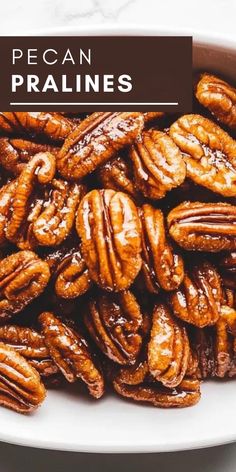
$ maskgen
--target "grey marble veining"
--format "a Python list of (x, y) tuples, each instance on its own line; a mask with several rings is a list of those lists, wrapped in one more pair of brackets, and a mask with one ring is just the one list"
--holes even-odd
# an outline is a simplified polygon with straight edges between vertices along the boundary
[(68, 0), (11, 0), (1, 3), (0, 27), (1, 34), (12, 34), (32, 32), (44, 28), (55, 28), (68, 26), (73, 27), (100, 24), (115, 24), (122, 25), (129, 24), (154, 25), (170, 29), (176, 27), (188, 28), (191, 32), (198, 31), (213, 32), (217, 34), (223, 34), (228, 37), (235, 37), (236, 0), (200, 0), (196, 1), (186, 0)]

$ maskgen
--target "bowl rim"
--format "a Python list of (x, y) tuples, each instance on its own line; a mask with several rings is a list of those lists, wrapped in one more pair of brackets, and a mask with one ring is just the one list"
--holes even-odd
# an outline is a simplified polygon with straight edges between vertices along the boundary
[(205, 33), (197, 29), (191, 30), (191, 27), (173, 27), (171, 28), (165, 25), (160, 26), (136, 24), (136, 25), (128, 23), (121, 25), (111, 23), (107, 24), (80, 25), (39, 28), (22, 33), (18, 32), (16, 36), (71, 36), (75, 35), (90, 36), (168, 36), (192, 36), (194, 45), (208, 46), (210, 45), (234, 51), (236, 50), (236, 36), (232, 38), (232, 35), (227, 36), (218, 32), (211, 32)]

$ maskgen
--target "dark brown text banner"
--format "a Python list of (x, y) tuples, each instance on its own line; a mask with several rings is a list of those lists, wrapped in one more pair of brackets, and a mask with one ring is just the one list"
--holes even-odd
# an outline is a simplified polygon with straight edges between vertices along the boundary
[(97, 37), (76, 36), (72, 37), (0, 37), (0, 51), (2, 67), (0, 75), (1, 85), (0, 105), (2, 110), (9, 111), (104, 111), (127, 111), (131, 110), (152, 111), (191, 112), (192, 106), (192, 38), (188, 37)]

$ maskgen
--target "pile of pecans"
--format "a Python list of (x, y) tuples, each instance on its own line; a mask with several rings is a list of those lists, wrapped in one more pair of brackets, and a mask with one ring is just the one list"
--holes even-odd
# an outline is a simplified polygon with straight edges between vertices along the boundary
[(195, 113), (182, 116), (166, 115), (160, 112), (98, 112), (87, 115), (40, 112), (0, 112), (0, 349), (0, 403), (19, 412), (30, 412), (42, 403), (46, 394), (45, 388), (59, 387), (66, 380), (71, 383), (81, 380), (95, 399), (104, 395), (105, 386), (112, 386), (119, 395), (137, 401), (148, 402), (159, 407), (183, 407), (195, 404), (200, 399), (200, 380), (207, 378), (230, 378), (236, 374), (236, 89), (217, 77), (206, 73), (199, 76), (195, 89)]

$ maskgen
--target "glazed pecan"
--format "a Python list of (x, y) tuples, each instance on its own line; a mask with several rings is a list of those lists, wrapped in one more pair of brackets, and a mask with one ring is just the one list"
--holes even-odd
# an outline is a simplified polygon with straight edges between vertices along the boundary
[(43, 136), (54, 141), (63, 141), (73, 129), (73, 123), (68, 119), (58, 113), (42, 112), (0, 112), (0, 129), (3, 134), (13, 134), (18, 133), (31, 135), (32, 137), (37, 136)]
[(164, 116), (164, 112), (144, 112), (144, 119), (145, 123), (156, 119), (159, 118), (160, 118)]
[(53, 179), (50, 190), (47, 195), (45, 195), (43, 203), (41, 207), (41, 212), (39, 212), (39, 206), (36, 201), (34, 209), (38, 206), (38, 210), (33, 217), (31, 216), (33, 234), (38, 244), (44, 246), (56, 246), (61, 244), (70, 233), (74, 224), (75, 216), (78, 206), (85, 193), (85, 185), (74, 183), (69, 183), (61, 180)]
[(170, 130), (170, 135), (183, 153), (183, 158), (186, 164), (187, 170), (187, 177), (191, 179), (196, 183), (227, 197), (236, 196), (236, 141), (217, 125), (206, 118), (199, 115), (184, 115), (171, 125)]
[(142, 133), (141, 138), (137, 139), (135, 143), (131, 146), (129, 154), (133, 164), (134, 176), (135, 184), (145, 197), (153, 199), (159, 199), (164, 197), (168, 191), (182, 184), (186, 175), (186, 167), (180, 151), (171, 138), (164, 132), (156, 130), (149, 130)]
[(161, 210), (155, 208), (148, 204), (144, 204), (139, 210), (139, 214), (142, 228), (142, 271), (147, 289), (153, 293), (158, 293), (160, 288), (168, 291), (176, 289), (182, 281), (184, 276), (184, 266), (182, 257), (175, 252), (172, 247), (166, 236), (163, 214), (162, 214)]
[(67, 138), (59, 154), (57, 161), (57, 166), (59, 171), (63, 177), (71, 179), (80, 179), (95, 170), (98, 166), (112, 158), (120, 149), (130, 144), (134, 141), (141, 131), (144, 123), (143, 114), (136, 112), (96, 112), (86, 118)]
[(17, 179), (14, 193), (11, 199), (11, 205), (7, 204), (8, 215), (7, 216), (7, 223), (5, 229), (5, 234), (7, 239), (21, 246), (22, 234), (21, 227), (28, 215), (30, 204), (30, 197), (37, 182), (42, 185), (49, 183), (53, 179), (55, 172), (55, 159), (53, 155), (49, 153), (38, 153), (27, 164)]
[(3, 186), (0, 190), (0, 246), (5, 245), (7, 242), (6, 233), (5, 235), (5, 230), (7, 226), (9, 218), (9, 214), (11, 210), (12, 200), (17, 188), (17, 180), (10, 182)]
[(141, 247), (140, 224), (137, 208), (131, 199), (124, 193), (106, 189), (107, 190), (93, 190), (84, 197), (79, 207), (76, 222), (76, 229), (83, 242), (81, 247), (83, 256), (91, 277), (98, 285), (107, 290), (119, 291), (129, 287), (137, 275), (141, 267)]
[(139, 193), (134, 184), (132, 177), (132, 171), (129, 160), (123, 157), (117, 156), (98, 168), (97, 175), (98, 179), (101, 184), (103, 188), (112, 189), (116, 191), (120, 191), (124, 192), (128, 194), (136, 200), (139, 199)]
[(95, 365), (94, 361), (88, 347), (87, 343), (83, 337), (72, 329), (63, 323), (51, 313), (45, 312), (40, 315), (39, 320), (42, 327), (42, 331), (45, 338), (45, 342), (52, 358), (67, 380), (69, 382), (74, 382), (78, 379), (82, 379), (86, 383), (91, 395), (96, 398), (100, 398), (104, 392), (104, 382), (103, 377), (100, 371)]
[(55, 155), (58, 153), (59, 148), (53, 146), (49, 144), (38, 143), (30, 140), (15, 138), (0, 138), (0, 165), (8, 171), (15, 175), (19, 175), (23, 169), (26, 163), (36, 154), (43, 152), (49, 152)]
[(236, 374), (236, 343), (235, 334), (232, 335), (230, 326), (233, 321), (234, 331), (235, 329), (236, 311), (228, 306), (222, 306), (221, 308), (220, 317), (214, 327), (202, 329), (197, 329), (194, 335), (193, 344), (198, 357), (198, 377), (202, 379), (216, 377), (222, 378), (229, 377), (234, 377)]
[(84, 322), (91, 336), (103, 352), (112, 360), (120, 364), (133, 364), (138, 356), (142, 343), (141, 331), (143, 323), (143, 319), (139, 304), (132, 293), (128, 290), (117, 294), (99, 294), (97, 298), (89, 302), (88, 309), (84, 316)]
[(225, 203), (212, 203), (190, 202), (184, 202), (172, 210), (169, 214), (167, 219), (170, 235), (180, 246), (187, 250), (214, 252), (218, 252), (224, 250), (236, 250), (236, 206)]
[[(53, 179), (55, 168), (55, 159), (50, 153), (39, 153), (32, 158), (30, 162), (26, 165), (18, 178), (14, 182), (9, 184), (0, 195), (0, 210), (2, 217), (2, 232), (0, 224), (0, 242), (1, 240), (1, 233), (9, 240), (14, 243), (21, 249), (33, 249), (39, 245), (59, 245), (68, 235), (73, 227), (76, 211), (79, 203), (85, 192), (85, 186), (74, 183), (69, 183), (61, 180)], [(7, 190), (7, 198), (3, 195)], [(37, 178), (41, 184), (37, 185)], [(44, 179), (42, 182), (41, 173)], [(48, 184), (47, 188), (44, 184)], [(2, 208), (1, 201), (3, 202)]]
[(50, 277), (50, 272), (48, 264), (40, 259), (36, 254), (30, 251), (20, 251), (7, 257), (0, 261), (0, 319), (8, 319), (14, 314), (20, 311), (34, 299), (42, 293), (48, 282)]
[(179, 318), (185, 321), (201, 328), (206, 326), (215, 324), (219, 318), (222, 299), (223, 294), (222, 290), (221, 281), (219, 274), (214, 266), (208, 262), (205, 261), (193, 266), (190, 270), (186, 271), (183, 281), (179, 288), (175, 291), (171, 293), (169, 298), (174, 314)]
[(58, 373), (58, 369), (56, 365), (50, 357), (48, 348), (46, 347), (43, 336), (32, 328), (20, 326), (12, 325), (5, 325), (0, 327), (0, 342), (2, 342), (8, 346), (11, 347), (25, 358), (26, 358), (31, 365), (39, 372), (42, 377), (48, 377), (57, 373)]
[(178, 407), (187, 407), (196, 404), (200, 399), (200, 385), (199, 380), (191, 378), (184, 378), (178, 386), (174, 388), (166, 388), (161, 383), (154, 381), (148, 377), (148, 372), (147, 363), (143, 363), (141, 362), (135, 367), (122, 368), (115, 377), (113, 381), (113, 385), (116, 392), (120, 395), (133, 400), (150, 403), (157, 407), (165, 408)]
[(38, 373), (20, 354), (10, 347), (1, 342), (0, 343), (0, 404), (21, 413), (26, 413), (35, 410), (43, 401), (46, 395), (46, 391), (41, 381)]
[(171, 388), (178, 386), (185, 376), (188, 366), (190, 351), (188, 336), (186, 330), (172, 315), (167, 305), (160, 303), (154, 308), (151, 333), (148, 348), (148, 365), (150, 373), (156, 380), (161, 382), (165, 386)]
[(64, 298), (75, 298), (82, 295), (87, 292), (92, 285), (88, 270), (86, 266), (83, 258), (79, 250), (76, 250), (64, 256), (61, 260), (56, 269), (54, 273), (55, 283), (55, 291), (58, 296)]
[(202, 74), (196, 88), (196, 96), (199, 101), (204, 107), (208, 108), (215, 117), (221, 122), (227, 125), (231, 128), (236, 129), (236, 88), (231, 85), (230, 84), (211, 74), (206, 73)]

